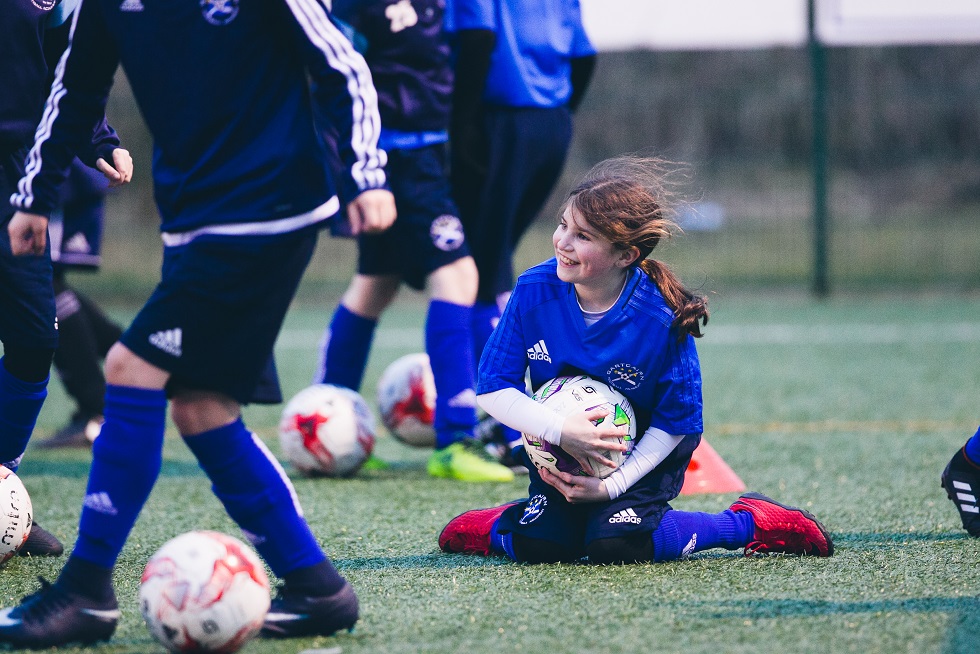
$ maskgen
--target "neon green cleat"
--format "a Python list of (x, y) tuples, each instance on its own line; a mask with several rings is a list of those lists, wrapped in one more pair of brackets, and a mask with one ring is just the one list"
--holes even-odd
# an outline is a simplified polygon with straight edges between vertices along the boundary
[(361, 469), (366, 471), (375, 470), (386, 470), (391, 468), (391, 464), (371, 454), (362, 466)]
[(479, 441), (472, 438), (465, 438), (433, 453), (428, 460), (427, 469), (432, 477), (453, 479), (469, 482), (505, 482), (514, 481), (514, 472), (494, 460)]

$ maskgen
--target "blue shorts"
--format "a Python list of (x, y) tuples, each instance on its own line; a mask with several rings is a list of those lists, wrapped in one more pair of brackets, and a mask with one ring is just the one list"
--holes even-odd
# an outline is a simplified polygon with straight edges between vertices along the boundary
[(529, 461), (525, 462), (530, 472), (529, 498), (504, 511), (497, 529), (503, 533), (512, 532), (530, 538), (562, 545), (564, 550), (578, 553), (579, 557), (585, 556), (587, 544), (599, 539), (625, 537), (641, 534), (652, 534), (657, 528), (663, 516), (671, 508), (668, 502), (679, 495), (687, 468), (695, 449), (700, 442), (700, 435), (688, 435), (656, 469), (642, 478), (622, 495), (608, 502), (577, 504), (570, 504), (556, 489), (542, 481), (535, 467)]
[(363, 235), (359, 237), (359, 254), (358, 273), (365, 275), (397, 275), (411, 287), (420, 290), (425, 287), (426, 279), (432, 272), (470, 254), (456, 207), (451, 197), (449, 182), (445, 169), (445, 147), (443, 143), (415, 149), (389, 151), (386, 168), (390, 187), (396, 201), (397, 219), (391, 228), (380, 234)]
[(146, 361), (171, 373), (168, 393), (181, 389), (206, 390), (225, 394), (244, 404), (254, 401), (275, 401), (275, 392), (269, 398), (269, 382), (278, 385), (272, 362), (273, 347), (286, 313), (302, 275), (311, 258), (317, 238), (317, 227), (276, 236), (224, 238), (199, 237), (185, 245), (165, 249), (161, 281), (147, 302), (120, 339), (124, 345)]
[(7, 346), (55, 350), (58, 343), (58, 337), (50, 255), (50, 246), (42, 256), (29, 255), (13, 257), (7, 228), (14, 211), (7, 200), (16, 189), (16, 185), (23, 172), (23, 162), (27, 152), (26, 147), (10, 151), (0, 150), (0, 340)]

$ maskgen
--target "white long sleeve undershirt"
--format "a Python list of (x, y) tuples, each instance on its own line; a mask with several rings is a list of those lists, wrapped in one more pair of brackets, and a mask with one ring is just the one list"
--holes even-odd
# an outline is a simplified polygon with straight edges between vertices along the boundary
[[(505, 425), (519, 431), (536, 435), (554, 445), (560, 445), (561, 433), (565, 418), (559, 414), (538, 403), (516, 388), (506, 388), (493, 392), (479, 395), (477, 399), (480, 406), (489, 414)], [(618, 497), (666, 458), (685, 436), (672, 435), (651, 426), (638, 441), (631, 454), (615, 471), (605, 478), (605, 487), (611, 500)]]

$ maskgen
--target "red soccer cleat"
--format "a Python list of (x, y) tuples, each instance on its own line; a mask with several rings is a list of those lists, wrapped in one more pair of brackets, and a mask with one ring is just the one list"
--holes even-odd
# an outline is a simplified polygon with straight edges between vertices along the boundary
[(810, 513), (800, 508), (785, 506), (760, 493), (745, 493), (729, 507), (732, 512), (747, 511), (752, 515), (755, 523), (754, 540), (747, 544), (744, 551), (746, 557), (757, 553), (784, 553), (827, 557), (833, 555), (833, 544), (830, 535), (819, 521)]
[(518, 502), (512, 502), (500, 506), (489, 508), (468, 511), (452, 519), (442, 531), (439, 537), (439, 548), (448, 553), (477, 554), (487, 556), (490, 552), (490, 536), (493, 526), (505, 510)]

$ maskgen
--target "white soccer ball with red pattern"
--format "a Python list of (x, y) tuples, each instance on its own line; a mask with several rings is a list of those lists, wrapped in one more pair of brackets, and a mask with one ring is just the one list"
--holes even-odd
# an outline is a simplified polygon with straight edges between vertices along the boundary
[(20, 478), (12, 470), (0, 465), (0, 564), (14, 556), (27, 540), (33, 523), (33, 513), (31, 500)]
[(158, 642), (171, 652), (235, 652), (260, 632), (271, 602), (268, 578), (262, 563), (252, 549), (240, 540), (222, 533), (210, 531), (191, 531), (166, 542), (149, 560), (142, 575), (139, 597), (142, 614), (149, 630)]
[(315, 384), (301, 391), (288, 402), (283, 411), (279, 427), (279, 437), (283, 454), (294, 467), (305, 475), (340, 477), (352, 475), (363, 465), (372, 452), (375, 444), (375, 423), (373, 415), (365, 400), (356, 392), (347, 388), (326, 384)]
[(382, 421), (386, 428), (400, 441), (413, 447), (433, 447), (435, 443), (434, 416), (435, 412), (436, 390), (428, 355), (424, 353), (413, 353), (397, 359), (384, 370), (377, 385), (377, 398)]

